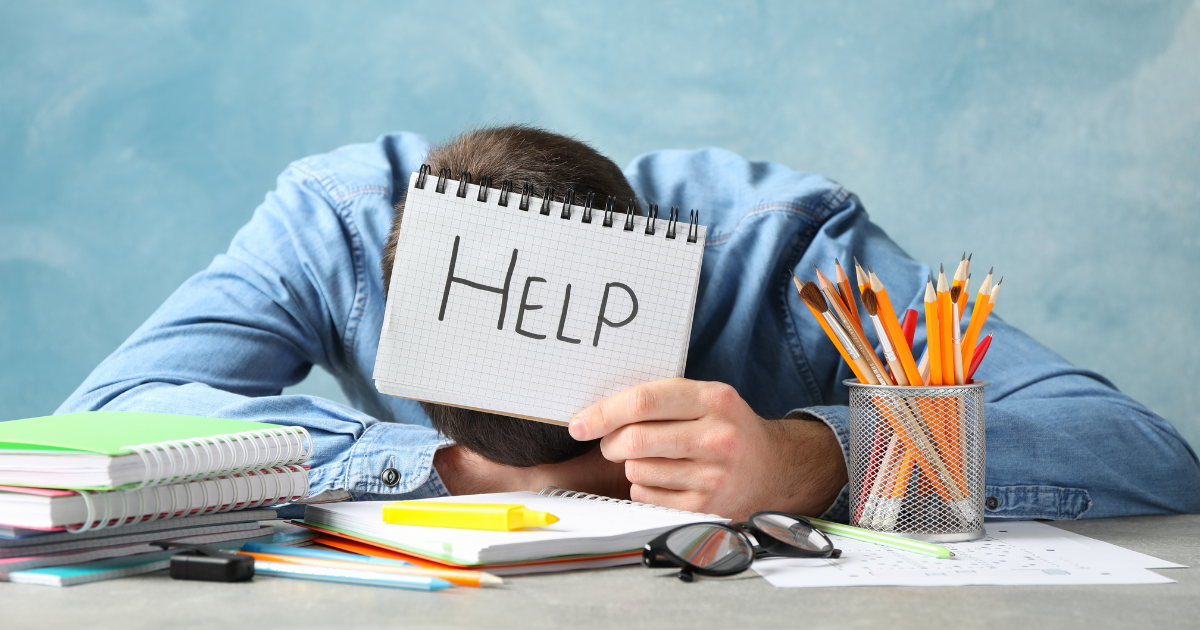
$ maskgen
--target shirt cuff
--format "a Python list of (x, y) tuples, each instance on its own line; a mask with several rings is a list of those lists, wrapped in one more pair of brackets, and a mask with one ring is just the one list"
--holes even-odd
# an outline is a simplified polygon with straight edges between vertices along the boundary
[[(804, 418), (820, 420), (832, 430), (842, 451), (843, 457), (849, 472), (849, 408), (845, 406), (818, 406), (793, 410), (784, 417), (791, 419)], [(842, 523), (848, 523), (850, 503), (849, 494), (849, 483), (842, 488), (834, 502), (820, 517), (820, 519)]]
[(433, 466), (434, 454), (441, 448), (453, 445), (453, 442), (432, 429), (416, 430), (415, 426), (396, 423), (379, 423), (370, 427), (356, 442), (349, 454), (344, 477), (340, 485), (348, 492), (353, 500), (403, 500), (446, 496), (450, 494)]

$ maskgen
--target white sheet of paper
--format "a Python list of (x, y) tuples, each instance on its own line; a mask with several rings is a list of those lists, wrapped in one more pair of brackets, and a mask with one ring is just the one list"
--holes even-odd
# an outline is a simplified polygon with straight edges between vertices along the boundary
[(603, 201), (589, 224), (582, 223), (583, 205), (575, 205), (569, 219), (561, 218), (562, 204), (552, 202), (549, 215), (540, 215), (541, 199), (532, 199), (526, 212), (519, 209), (520, 192), (511, 193), (506, 207), (498, 206), (499, 190), (491, 189), (486, 202), (477, 201), (478, 187), (470, 184), (464, 198), (457, 197), (458, 182), (448, 182), (443, 193), (436, 192), (436, 178), (430, 176), (423, 190), (410, 183), (374, 374), (379, 391), (392, 395), (566, 423), (578, 410), (635, 384), (683, 375), (706, 234), (701, 225), (697, 242), (687, 243), (688, 220), (677, 222), (674, 239), (667, 238), (668, 220), (657, 219), (653, 236), (645, 234), (646, 217), (635, 217), (633, 231), (623, 230), (624, 214), (615, 214), (612, 227), (603, 227)]
[(834, 536), (835, 543), (844, 553), (838, 560), (766, 559), (757, 561), (753, 568), (775, 587), (884, 586), (1033, 585), (1171, 583), (1175, 581), (1145, 569), (1143, 565), (1167, 566), (1172, 564), (1114, 546), (1094, 546), (1080, 541), (1085, 538), (1036, 521), (987, 523), (987, 537), (979, 541), (944, 545), (956, 555), (952, 559), (942, 560)]

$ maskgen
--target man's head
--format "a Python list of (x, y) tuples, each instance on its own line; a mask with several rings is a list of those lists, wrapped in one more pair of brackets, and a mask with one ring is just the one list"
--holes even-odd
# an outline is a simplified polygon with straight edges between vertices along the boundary
[[(425, 160), (435, 174), (448, 167), (456, 181), (466, 171), (477, 182), (489, 175), (497, 188), (503, 180), (511, 180), (518, 192), (526, 181), (532, 184), (537, 197), (541, 198), (546, 187), (553, 187), (558, 202), (569, 188), (582, 200), (592, 191), (601, 204), (610, 194), (622, 200), (635, 198), (635, 194), (617, 165), (583, 142), (529, 126), (517, 125), (467, 131), (432, 149)], [(578, 442), (571, 438), (565, 427), (432, 403), (421, 403), (435, 428), (461, 446), (499, 464), (522, 467), (562, 462), (584, 454), (596, 446), (596, 442)], [(394, 219), (383, 254), (382, 269), (385, 296), (389, 285), (404, 208), (402, 199), (397, 205)]]

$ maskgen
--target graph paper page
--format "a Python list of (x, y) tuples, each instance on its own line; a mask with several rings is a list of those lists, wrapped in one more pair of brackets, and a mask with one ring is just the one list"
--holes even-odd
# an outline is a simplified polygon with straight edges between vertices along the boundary
[(687, 220), (677, 224), (675, 239), (667, 239), (668, 220), (657, 219), (653, 235), (645, 235), (646, 217), (635, 217), (633, 231), (623, 230), (625, 215), (615, 212), (612, 227), (603, 227), (604, 211), (593, 209), (591, 223), (582, 223), (583, 205), (574, 205), (569, 219), (561, 218), (562, 204), (552, 202), (549, 215), (541, 215), (542, 199), (532, 198), (527, 211), (519, 210), (520, 193), (509, 194), (507, 207), (499, 206), (500, 192), (490, 188), (485, 202), (477, 201), (478, 187), (470, 184), (464, 198), (457, 197), (458, 182), (447, 181), (444, 193), (436, 192), (436, 178), (429, 177), (424, 188), (415, 188), (416, 173), (410, 182), (374, 373), (377, 389), (386, 394), (566, 424), (572, 415), (592, 403), (635, 384), (683, 375), (706, 234), (702, 225), (696, 243), (687, 243)]
[(979, 541), (942, 544), (955, 554), (951, 559), (936, 559), (832, 535), (831, 539), (843, 553), (840, 559), (763, 559), (754, 563), (754, 570), (776, 587), (1016, 585), (1141, 584), (1169, 583), (1175, 581), (1145, 568), (1182, 566), (1102, 543), (1037, 522), (987, 522), (987, 536)]

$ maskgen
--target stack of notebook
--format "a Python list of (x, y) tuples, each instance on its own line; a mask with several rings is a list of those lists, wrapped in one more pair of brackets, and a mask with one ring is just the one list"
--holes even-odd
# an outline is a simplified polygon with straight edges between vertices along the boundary
[(52, 584), (62, 579), (43, 579), (49, 575), (70, 575), (77, 583), (162, 569), (170, 553), (148, 543), (162, 540), (219, 546), (239, 546), (247, 540), (286, 542), (275, 538), (275, 528), (259, 523), (277, 516), (271, 506), (300, 500), (308, 496), (308, 471), (303, 465), (312, 453), (312, 441), (303, 428), (242, 421), (153, 413), (93, 412), (0, 422), (0, 580)]

